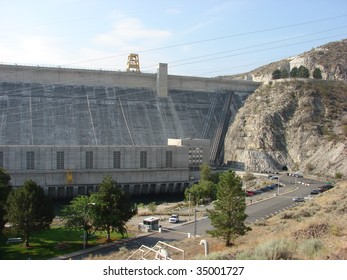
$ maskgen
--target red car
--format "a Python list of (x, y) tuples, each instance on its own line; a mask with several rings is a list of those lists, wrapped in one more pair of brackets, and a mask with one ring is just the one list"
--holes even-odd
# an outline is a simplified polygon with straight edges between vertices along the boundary
[(254, 192), (252, 191), (246, 191), (246, 196), (249, 197), (253, 196), (254, 194)]

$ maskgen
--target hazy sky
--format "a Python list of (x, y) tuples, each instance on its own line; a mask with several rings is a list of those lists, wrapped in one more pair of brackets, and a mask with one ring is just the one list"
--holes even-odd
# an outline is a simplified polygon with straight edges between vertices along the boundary
[(142, 72), (155, 73), (158, 62), (169, 63), (169, 75), (214, 76), (246, 72), (267, 63), (299, 54), (326, 43), (347, 38), (347, 0), (291, 0), (287, 1), (277, 0), (148, 0), (139, 1), (129, 0), (125, 1), (109, 0), (0, 0), (0, 63), (10, 63), (68, 67), (125, 70), (128, 53), (139, 53)]

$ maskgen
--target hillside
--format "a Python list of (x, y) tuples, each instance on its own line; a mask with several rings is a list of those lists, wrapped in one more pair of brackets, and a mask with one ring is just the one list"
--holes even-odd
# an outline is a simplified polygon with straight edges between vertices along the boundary
[(245, 79), (256, 81), (264, 82), (266, 83), (270, 81), (272, 77), (272, 72), (277, 69), (287, 69), (288, 73), (292, 68), (301, 66), (302, 65), (306, 67), (310, 70), (311, 76), (314, 69), (319, 68), (322, 72), (322, 78), (325, 80), (346, 81), (347, 77), (347, 39), (330, 43), (318, 47), (299, 55), (268, 64), (246, 73), (228, 76), (224, 76), (221, 78), (232, 79)]
[(249, 97), (244, 106), (239, 111), (234, 121), (229, 128), (225, 140), (225, 162), (241, 162), (245, 164), (246, 170), (261, 171), (282, 169), (285, 165), (291, 171), (300, 170), (309, 174), (335, 176), (337, 172), (347, 177), (347, 148), (346, 144), (347, 134), (347, 84), (343, 82), (315, 80), (293, 80), (289, 81), (277, 81), (260, 87)]

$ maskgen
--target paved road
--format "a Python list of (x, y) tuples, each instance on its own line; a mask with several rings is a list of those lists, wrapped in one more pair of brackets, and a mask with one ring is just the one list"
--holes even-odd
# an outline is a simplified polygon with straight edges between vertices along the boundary
[[(253, 203), (247, 206), (246, 212), (248, 216), (247, 222), (254, 222), (258, 220), (266, 218), (283, 210), (294, 205), (293, 197), (298, 196), (304, 197), (308, 195), (313, 188), (314, 190), (325, 183), (311, 179), (295, 178), (284, 175), (280, 177), (280, 182), (287, 186), (280, 188), (279, 195), (276, 195), (277, 190), (264, 194), (264, 200)], [(115, 251), (119, 250), (120, 247), (125, 247), (130, 250), (138, 248), (143, 244), (150, 247), (154, 245), (159, 241), (169, 242), (186, 238), (189, 234), (194, 235), (195, 231), (197, 235), (202, 235), (206, 234), (206, 230), (212, 229), (209, 218), (203, 218), (198, 220), (196, 224), (193, 222), (180, 225), (176, 225), (170, 229), (165, 229), (160, 233), (154, 233), (150, 235), (130, 240), (126, 242), (103, 248), (84, 254), (71, 257), (73, 259), (82, 259), (90, 255), (106, 255)], [(290, 190), (292, 191), (286, 194), (284, 193)], [(252, 200), (255, 201), (256, 197)]]

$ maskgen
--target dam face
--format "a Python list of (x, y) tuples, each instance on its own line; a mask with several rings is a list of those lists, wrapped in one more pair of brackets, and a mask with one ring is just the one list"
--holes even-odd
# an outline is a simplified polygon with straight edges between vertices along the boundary
[[(211, 140), (211, 150), (216, 143), (221, 146), (225, 136), (221, 125), (229, 125), (237, 111), (242, 106), (249, 95), (258, 87), (259, 83), (244, 81), (236, 81), (167, 75), (167, 64), (160, 64), (157, 74), (149, 74), (126, 72), (84, 70), (6, 65), (0, 65), (0, 150), (6, 148), (8, 158), (0, 159), (0, 166), (11, 172), (7, 161), (23, 161), (25, 151), (18, 153), (7, 151), (12, 146), (34, 147), (47, 146), (133, 146), (160, 146), (167, 145), (168, 138), (184, 139), (186, 138)], [(26, 167), (22, 166), (22, 173), (26, 171)], [(189, 178), (180, 180), (189, 182)], [(110, 170), (111, 175), (117, 171)], [(220, 157), (220, 149), (216, 157)], [(57, 182), (60, 186), (65, 182)], [(47, 170), (52, 170), (51, 165)]]

